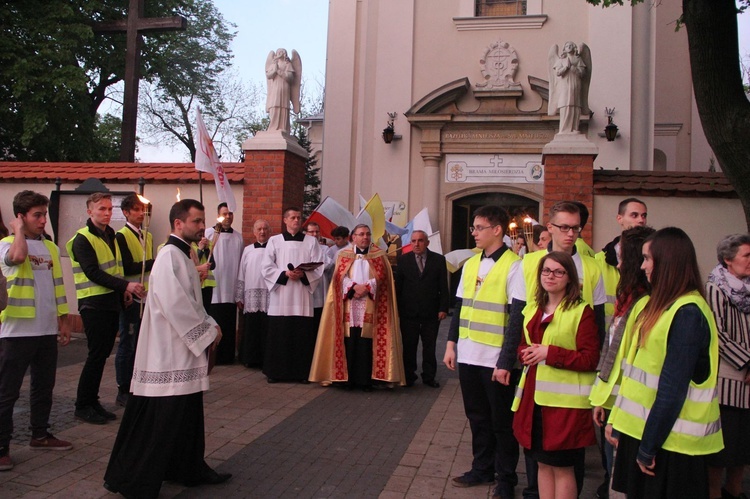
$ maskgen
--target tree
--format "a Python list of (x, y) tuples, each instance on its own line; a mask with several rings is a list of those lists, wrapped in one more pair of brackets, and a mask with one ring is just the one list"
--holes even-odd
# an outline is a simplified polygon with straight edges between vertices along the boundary
[[(750, 0), (697, 0), (682, 0), (682, 16), (678, 24), (686, 27), (692, 79), (697, 108), (706, 138), (722, 170), (735, 189), (742, 203), (748, 228), (750, 230), (750, 153), (750, 102), (746, 96), (740, 64), (737, 16), (750, 6)], [(592, 4), (607, 6), (615, 4), (622, 5), (624, 0), (585, 0)], [(632, 5), (644, 0), (631, 0)]]
[(305, 165), (305, 181), (303, 207), (303, 219), (307, 218), (320, 203), (321, 191), (321, 180), (319, 174), (319, 167), (316, 168), (317, 160), (311, 153), (312, 151), (311, 144), (308, 138), (307, 129), (303, 126), (297, 126), (295, 132), (299, 145), (307, 151), (308, 155)]
[[(96, 22), (124, 19), (129, 3), (121, 0), (25, 0), (21, 2), (4, 2), (0, 7), (0, 95), (5, 105), (0, 111), (0, 159), (57, 161), (64, 160), (88, 161), (101, 159), (95, 142), (98, 109), (108, 99), (117, 98), (118, 86), (124, 75), (125, 34), (96, 34)], [(181, 15), (187, 18), (192, 32), (152, 34), (144, 37), (140, 72), (144, 81), (157, 84), (175, 94), (182, 95), (195, 88), (208, 95), (214, 94), (216, 76), (230, 64), (231, 56), (228, 46), (232, 38), (231, 25), (221, 18), (210, 0), (159, 0), (145, 3), (145, 17)]]

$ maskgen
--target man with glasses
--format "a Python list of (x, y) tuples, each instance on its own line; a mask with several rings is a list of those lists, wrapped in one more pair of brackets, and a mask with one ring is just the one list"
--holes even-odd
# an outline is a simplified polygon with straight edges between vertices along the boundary
[[(552, 239), (551, 249), (530, 253), (521, 261), (522, 271), (515, 276), (512, 285), (512, 313), (504, 347), (497, 364), (498, 373), (495, 379), (505, 384), (509, 382), (510, 372), (516, 362), (518, 345), (522, 334), (524, 318), (522, 312), (527, 303), (535, 300), (537, 271), (540, 260), (551, 251), (560, 251), (572, 255), (581, 285), (581, 296), (594, 310), (599, 331), (600, 341), (604, 338), (605, 329), (604, 322), (604, 306), (607, 300), (600, 267), (594, 258), (583, 255), (577, 251), (575, 243), (581, 230), (580, 208), (573, 202), (561, 201), (550, 207), (547, 228)], [(537, 464), (527, 457), (526, 464), (529, 487), (524, 490), (524, 497), (538, 497), (536, 482)], [(579, 492), (582, 487), (585, 464), (582, 460), (575, 465), (575, 469)]]
[(324, 384), (341, 383), (348, 389), (359, 388), (367, 392), (372, 391), (373, 381), (405, 385), (403, 357), (392, 271), (385, 252), (371, 243), (372, 236), (370, 228), (363, 223), (355, 227), (352, 232), (353, 245), (338, 254), (331, 286), (328, 293), (318, 334), (310, 380)]
[(519, 447), (512, 430), (513, 415), (511, 408), (515, 385), (520, 376), (520, 371), (508, 372), (508, 377), (503, 384), (493, 382), (511, 313), (509, 306), (513, 276), (520, 273), (520, 259), (502, 240), (509, 221), (509, 214), (498, 206), (483, 206), (474, 213), (473, 225), (470, 229), (477, 247), (483, 251), (465, 262), (457, 291), (456, 309), (450, 327), (444, 360), (445, 365), (452, 370), (458, 369), (465, 412), (471, 426), (473, 459), (471, 470), (452, 479), (452, 486), (468, 487), (492, 484), (498, 479), (492, 498), (514, 498), (514, 488), (518, 481), (516, 470), (519, 457)]

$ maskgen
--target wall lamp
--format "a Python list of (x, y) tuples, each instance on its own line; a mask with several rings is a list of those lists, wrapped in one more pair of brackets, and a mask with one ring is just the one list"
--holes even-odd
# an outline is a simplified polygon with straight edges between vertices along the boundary
[(615, 108), (605, 108), (605, 115), (607, 116), (608, 122), (604, 130), (604, 135), (609, 142), (614, 141), (619, 134), (617, 125), (613, 123), (613, 116)]
[(402, 135), (395, 134), (394, 121), (397, 116), (397, 112), (387, 112), (388, 117), (389, 117), (386, 128), (383, 129), (382, 136), (385, 143), (388, 144), (395, 140), (402, 140)]

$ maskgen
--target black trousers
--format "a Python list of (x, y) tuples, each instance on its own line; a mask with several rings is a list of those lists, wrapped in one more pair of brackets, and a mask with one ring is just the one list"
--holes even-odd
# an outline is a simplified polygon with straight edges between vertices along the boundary
[(10, 338), (0, 338), (0, 448), (7, 448), (13, 432), (13, 413), (14, 405), (20, 395), (20, 391), (26, 370), (30, 367), (30, 423), (33, 437), (40, 438), (46, 436), (52, 404), (53, 389), (55, 384), (57, 360), (57, 335), (45, 335), (41, 336)]
[(458, 363), (458, 370), (465, 411), (472, 433), (473, 471), (484, 478), (491, 479), (496, 475), (498, 485), (510, 493), (518, 482), (516, 471), (519, 458), (519, 445), (512, 430), (513, 416), (511, 407), (520, 372), (514, 369), (509, 387), (491, 380), (493, 368)]
[(425, 383), (435, 379), (437, 369), (436, 350), (436, 343), (440, 321), (436, 318), (433, 320), (402, 318), (400, 322), (403, 346), (403, 359), (407, 385), (417, 380), (417, 355), (420, 338), (422, 342), (422, 379)]
[(244, 318), (243, 333), (240, 341), (239, 352), (239, 359), (241, 363), (247, 367), (263, 367), (268, 326), (268, 318), (266, 312), (253, 312), (251, 313), (244, 313)]
[(79, 409), (98, 403), (98, 395), (104, 368), (107, 360), (113, 349), (119, 326), (119, 312), (108, 310), (84, 309), (80, 311), (88, 346), (88, 354), (80, 375), (75, 406)]

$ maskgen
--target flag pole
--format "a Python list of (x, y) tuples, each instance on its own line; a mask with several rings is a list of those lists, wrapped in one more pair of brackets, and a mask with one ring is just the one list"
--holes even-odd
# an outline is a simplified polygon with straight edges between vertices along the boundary
[(198, 171), (199, 181), (199, 200), (202, 205), (203, 203), (202, 176), (202, 171)]

